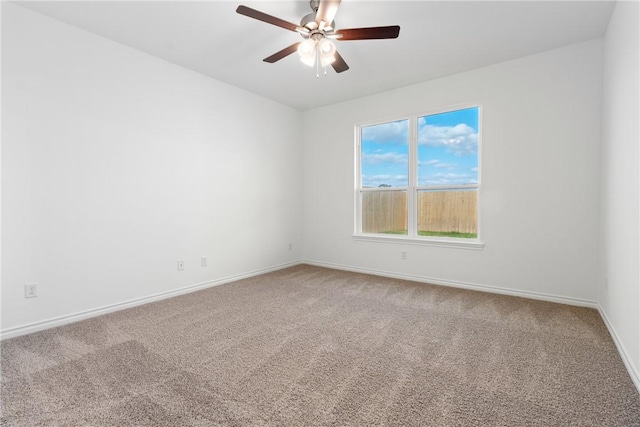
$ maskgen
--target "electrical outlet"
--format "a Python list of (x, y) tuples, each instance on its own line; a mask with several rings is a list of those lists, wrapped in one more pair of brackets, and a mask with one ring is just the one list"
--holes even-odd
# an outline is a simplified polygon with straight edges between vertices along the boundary
[(208, 264), (207, 257), (205, 256), (201, 256), (201, 265), (202, 267), (206, 267)]
[(33, 298), (38, 296), (37, 285), (37, 283), (30, 283), (25, 285), (24, 289), (25, 293), (25, 298)]
[(184, 269), (184, 260), (180, 260), (178, 261), (177, 262), (177, 270), (179, 271), (183, 271)]
[(291, 251), (292, 249), (292, 243), (289, 243), (288, 246), (288, 250)]
[(403, 260), (407, 260), (408, 258), (407, 253), (406, 251), (402, 251), (401, 254), (401, 259)]

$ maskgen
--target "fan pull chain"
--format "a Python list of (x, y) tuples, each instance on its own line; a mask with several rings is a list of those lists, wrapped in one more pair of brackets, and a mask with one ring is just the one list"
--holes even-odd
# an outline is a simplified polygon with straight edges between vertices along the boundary
[(320, 53), (316, 42), (315, 52), (316, 54), (316, 78), (319, 79), (319, 75), (320, 57)]

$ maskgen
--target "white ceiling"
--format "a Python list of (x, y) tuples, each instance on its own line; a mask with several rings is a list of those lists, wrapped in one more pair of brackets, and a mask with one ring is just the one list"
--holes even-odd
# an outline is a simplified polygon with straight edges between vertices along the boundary
[(329, 68), (326, 75), (316, 79), (315, 70), (302, 64), (294, 54), (274, 64), (263, 63), (262, 59), (302, 39), (298, 34), (237, 14), (235, 8), (242, 4), (297, 24), (302, 16), (311, 12), (308, 1), (60, 1), (17, 2), (22, 6), (230, 84), (301, 110), (323, 106), (575, 43), (604, 35), (614, 6), (613, 1), (343, 1), (335, 18), (337, 28), (401, 25), (399, 39), (336, 42), (338, 49), (351, 69), (339, 75)]

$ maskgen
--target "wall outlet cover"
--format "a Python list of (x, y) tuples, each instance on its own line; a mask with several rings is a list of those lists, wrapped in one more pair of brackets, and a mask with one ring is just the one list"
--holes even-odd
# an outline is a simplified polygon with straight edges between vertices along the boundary
[(24, 287), (25, 293), (25, 298), (33, 298), (38, 296), (37, 283), (27, 283), (29, 284), (25, 284), (25, 289)]

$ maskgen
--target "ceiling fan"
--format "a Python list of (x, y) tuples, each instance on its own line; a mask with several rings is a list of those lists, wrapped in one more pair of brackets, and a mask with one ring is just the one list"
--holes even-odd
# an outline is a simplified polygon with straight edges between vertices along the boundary
[(331, 40), (345, 41), (379, 39), (392, 39), (398, 37), (400, 29), (398, 25), (392, 26), (344, 29), (336, 30), (334, 19), (340, 4), (341, 0), (311, 0), (310, 5), (313, 12), (303, 17), (299, 25), (281, 19), (242, 5), (237, 8), (237, 13), (298, 33), (306, 40), (295, 43), (264, 59), (265, 62), (273, 63), (297, 51), (302, 62), (311, 66), (316, 65), (317, 67), (331, 65), (338, 74), (350, 68), (337, 51)]

